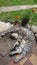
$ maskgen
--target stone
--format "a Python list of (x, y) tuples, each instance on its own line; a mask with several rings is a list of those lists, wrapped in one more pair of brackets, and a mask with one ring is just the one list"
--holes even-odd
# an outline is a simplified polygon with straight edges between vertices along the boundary
[(35, 35), (37, 39), (37, 32)]
[(36, 42), (37, 40), (37, 34), (36, 32), (35, 36)]
[(3, 57), (4, 56), (10, 52), (11, 48), (13, 48), (14, 44), (15, 44), (16, 40), (15, 41), (10, 38), (7, 36), (3, 37), (0, 39), (0, 53)]
[(7, 23), (0, 21), (0, 36), (3, 35), (5, 35), (5, 33), (10, 32), (11, 28), (12, 30), (13, 25), (8, 22)]
[(14, 26), (9, 23), (10, 22), (7, 23), (0, 21), (0, 32), (4, 31), (8, 29), (12, 26)]
[(36, 33), (37, 31), (37, 26), (33, 25), (32, 24), (31, 31), (32, 29), (33, 33)]

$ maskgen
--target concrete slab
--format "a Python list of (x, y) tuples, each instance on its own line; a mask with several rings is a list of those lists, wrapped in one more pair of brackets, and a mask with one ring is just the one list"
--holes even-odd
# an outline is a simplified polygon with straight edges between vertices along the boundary
[(14, 40), (10, 39), (11, 38), (4, 36), (6, 37), (2, 37), (0, 40), (0, 53), (3, 57), (4, 56), (10, 51), (13, 46), (15, 42)]
[(6, 30), (7, 30), (13, 26), (13, 24), (12, 26), (9, 22), (7, 23), (0, 21), (0, 32), (2, 32)]
[[(11, 49), (15, 43), (16, 39), (15, 41), (10, 38), (9, 35), (11, 34), (8, 34), (8, 35), (1, 38), (0, 39), (0, 54), (3, 56), (5, 56)], [(4, 34), (14, 30), (15, 29), (19, 27), (8, 24), (10, 23), (1, 22), (0, 20), (0, 38), (1, 36), (2, 35), (6, 35)]]

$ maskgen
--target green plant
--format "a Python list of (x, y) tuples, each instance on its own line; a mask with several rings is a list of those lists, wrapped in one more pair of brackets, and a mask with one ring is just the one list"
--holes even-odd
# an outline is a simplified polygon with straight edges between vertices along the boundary
[(27, 11), (23, 17), (22, 20), (22, 25), (24, 26), (29, 22), (31, 14), (31, 11)]
[(37, 0), (34, 0), (35, 3), (37, 3)]

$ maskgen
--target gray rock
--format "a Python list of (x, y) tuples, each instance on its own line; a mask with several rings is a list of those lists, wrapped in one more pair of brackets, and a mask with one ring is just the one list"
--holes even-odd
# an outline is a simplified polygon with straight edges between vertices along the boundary
[(0, 32), (7, 30), (11, 27), (12, 27), (14, 26), (9, 23), (10, 22), (7, 23), (0, 21)]
[(35, 35), (37, 39), (37, 32)]
[(32, 29), (33, 33), (36, 33), (37, 31), (37, 26), (33, 25), (32, 24), (31, 31)]
[(0, 41), (0, 53), (3, 57), (4, 56), (10, 52), (11, 48), (13, 48), (14, 45), (16, 41), (13, 40), (8, 37), (4, 36), (6, 37), (1, 38)]
[(13, 25), (14, 24), (10, 24), (8, 21), (7, 23), (0, 21), (0, 36), (3, 36), (7, 33), (11, 31), (12, 31)]
[(37, 32), (35, 35), (36, 43), (37, 41)]

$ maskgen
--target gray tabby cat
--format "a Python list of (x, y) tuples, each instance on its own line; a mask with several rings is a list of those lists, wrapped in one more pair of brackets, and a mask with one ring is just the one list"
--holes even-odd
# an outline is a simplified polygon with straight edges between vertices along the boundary
[[(15, 31), (20, 35), (18, 36), (17, 40), (13, 48), (15, 47), (15, 50), (10, 53), (10, 55), (14, 55), (14, 54), (20, 54), (20, 55), (15, 57), (15, 59), (14, 62), (17, 62), (20, 60), (28, 53), (31, 52), (34, 48), (35, 47), (35, 44), (36, 42), (35, 42), (35, 38), (33, 32), (30, 30), (29, 29), (22, 27)], [(15, 47), (16, 46), (16, 47)]]

